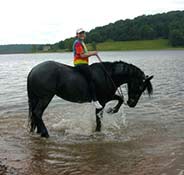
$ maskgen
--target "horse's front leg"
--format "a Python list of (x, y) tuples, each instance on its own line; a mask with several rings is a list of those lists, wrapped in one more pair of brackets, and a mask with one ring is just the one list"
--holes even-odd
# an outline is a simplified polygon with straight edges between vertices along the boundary
[(112, 100), (118, 100), (118, 104), (116, 106), (112, 108), (108, 108), (106, 112), (109, 113), (117, 113), (119, 110), (124, 101), (123, 97), (121, 97), (117, 95), (115, 95)]
[(101, 119), (103, 116), (103, 108), (101, 109), (96, 109), (96, 130), (97, 132), (101, 131)]

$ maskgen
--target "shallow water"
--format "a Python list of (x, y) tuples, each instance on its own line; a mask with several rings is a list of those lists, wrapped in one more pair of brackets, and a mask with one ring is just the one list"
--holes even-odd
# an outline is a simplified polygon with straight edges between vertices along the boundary
[[(27, 126), (27, 118), (28, 108), (27, 104), (26, 83), (27, 75), (31, 68), (41, 62), (48, 60), (53, 60), (72, 65), (72, 53), (46, 54), (30, 54), (0, 55), (0, 166), (0, 174), (33, 174), (38, 175), (45, 174), (49, 175), (58, 174), (100, 174), (105, 174), (110, 175), (117, 174), (140, 175), (145, 174), (180, 175), (184, 174), (184, 157), (183, 153), (184, 139), (184, 68), (184, 51), (133, 51), (129, 52), (103, 52), (99, 54), (104, 61), (109, 61), (122, 60), (136, 65), (142, 69), (148, 75), (154, 75), (153, 83), (154, 89), (154, 94), (150, 99), (146, 94), (142, 96), (138, 104), (134, 109), (123, 106), (117, 114), (109, 115), (105, 112), (102, 122), (102, 133), (94, 133), (95, 123), (94, 107), (90, 104), (74, 104), (55, 97), (45, 112), (43, 117), (50, 134), (50, 139), (41, 138), (35, 134), (29, 134)], [(105, 107), (113, 106), (117, 102), (111, 102)], [(122, 87), (127, 99), (126, 86)], [(93, 58), (93, 62), (97, 62), (97, 58)]]

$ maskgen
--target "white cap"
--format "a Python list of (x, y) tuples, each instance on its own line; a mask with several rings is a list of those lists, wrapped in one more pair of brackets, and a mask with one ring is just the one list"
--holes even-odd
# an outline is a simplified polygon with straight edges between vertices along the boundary
[(76, 34), (78, 34), (82, 32), (84, 32), (86, 31), (82, 28), (80, 28), (76, 30)]

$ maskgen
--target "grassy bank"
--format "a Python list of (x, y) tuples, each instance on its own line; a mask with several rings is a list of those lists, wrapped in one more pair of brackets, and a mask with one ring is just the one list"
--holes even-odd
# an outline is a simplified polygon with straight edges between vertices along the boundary
[[(102, 43), (95, 44), (98, 51), (118, 51), (135, 50), (157, 50), (174, 49), (184, 49), (184, 47), (182, 48), (176, 47), (172, 47), (167, 39), (159, 39), (155, 40), (149, 40), (131, 41), (118, 41), (120, 42), (109, 41)], [(92, 48), (92, 44), (89, 44), (88, 46), (89, 50), (94, 50), (93, 46)]]

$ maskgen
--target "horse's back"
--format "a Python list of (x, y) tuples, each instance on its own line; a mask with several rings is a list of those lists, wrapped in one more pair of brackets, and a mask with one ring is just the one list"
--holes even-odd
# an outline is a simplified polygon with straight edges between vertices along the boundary
[(48, 73), (53, 71), (62, 67), (65, 68), (70, 67), (68, 66), (58, 62), (52, 61), (46, 61), (44, 62), (43, 62), (39, 64), (32, 68), (31, 72), (30, 73), (36, 72), (40, 74), (41, 73), (46, 73), (46, 72)]
[(80, 102), (89, 101), (90, 97), (90, 95), (88, 89), (88, 84), (86, 80), (82, 74), (74, 67), (73, 67), (66, 65), (60, 64), (59, 67), (58, 72), (58, 77), (57, 82), (58, 80), (57, 94), (58, 96), (66, 100), (74, 102)]
[(63, 64), (58, 62), (52, 61), (47, 61), (42, 63), (41, 63), (34, 67), (31, 71), (28, 76), (28, 88), (34, 89), (32, 90), (40, 96), (45, 96), (49, 94), (53, 94), (58, 96), (64, 99), (75, 102), (84, 101), (89, 100), (88, 85), (85, 79), (74, 67)]
[(54, 61), (48, 61), (41, 63), (32, 68), (28, 76), (28, 88), (34, 89), (32, 90), (36, 91), (35, 93), (39, 94), (39, 95), (51, 93), (54, 93), (57, 86), (58, 68), (59, 70), (61, 66), (65, 67), (67, 67), (63, 65)]

